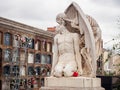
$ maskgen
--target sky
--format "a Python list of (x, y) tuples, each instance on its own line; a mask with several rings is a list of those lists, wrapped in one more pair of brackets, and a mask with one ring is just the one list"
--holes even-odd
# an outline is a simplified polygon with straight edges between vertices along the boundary
[[(110, 41), (119, 33), (120, 33), (120, 29), (118, 24), (120, 24), (116, 21), (120, 18), (120, 0), (0, 0), (0, 17), (8, 18), (9, 19), (19, 22), (35, 27), (46, 30), (48, 26), (49, 27), (53, 27), (57, 25), (56, 20), (56, 15), (64, 11), (73, 1), (77, 3), (83, 11), (84, 13), (89, 15), (93, 17), (96, 20), (100, 27), (102, 31), (102, 38), (104, 42), (104, 47), (108, 47), (110, 45)], [(109, 43), (106, 43), (107, 42)]]

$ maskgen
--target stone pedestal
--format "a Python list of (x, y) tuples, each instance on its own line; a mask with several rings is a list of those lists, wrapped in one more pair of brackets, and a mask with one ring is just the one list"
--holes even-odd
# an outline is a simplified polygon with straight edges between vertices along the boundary
[(101, 85), (101, 79), (99, 78), (95, 78), (81, 77), (64, 77), (60, 78), (52, 77), (46, 77), (45, 80), (45, 87), (43, 87), (39, 90), (106, 90), (102, 88)]
[(82, 87), (77, 88), (69, 87), (70, 88), (62, 87), (43, 87), (39, 90), (105, 90), (105, 89), (101, 87), (97, 88), (89, 88), (91, 87), (84, 88), (86, 87), (82, 88)]

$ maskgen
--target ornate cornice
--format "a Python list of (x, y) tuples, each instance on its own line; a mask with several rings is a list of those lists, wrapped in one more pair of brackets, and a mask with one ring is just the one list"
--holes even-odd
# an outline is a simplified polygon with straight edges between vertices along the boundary
[(21, 23), (11, 20), (1, 17), (0, 18), (0, 27), (6, 28), (10, 30), (20, 31), (25, 32), (32, 33), (38, 35), (40, 35), (44, 37), (53, 38), (54, 36), (55, 35), (51, 32), (40, 29), (27, 25)]

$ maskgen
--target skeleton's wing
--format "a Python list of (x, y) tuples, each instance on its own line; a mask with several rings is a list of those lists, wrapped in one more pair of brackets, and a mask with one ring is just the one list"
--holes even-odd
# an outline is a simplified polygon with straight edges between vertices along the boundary
[(65, 11), (65, 13), (69, 19), (77, 21), (75, 22), (78, 23), (79, 29), (81, 34), (84, 33), (85, 37), (85, 46), (89, 51), (90, 49), (90, 53), (92, 60), (92, 64), (94, 67), (94, 72), (96, 75), (96, 57), (95, 46), (95, 42), (92, 29), (88, 20), (86, 17), (86, 16), (78, 5), (74, 2), (71, 4), (70, 5)]

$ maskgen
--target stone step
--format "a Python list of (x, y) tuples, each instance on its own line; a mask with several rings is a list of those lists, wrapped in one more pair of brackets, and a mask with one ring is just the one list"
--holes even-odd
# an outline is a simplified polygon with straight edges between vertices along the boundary
[(46, 77), (45, 80), (45, 87), (76, 87), (74, 88), (79, 87), (101, 87), (101, 79), (100, 78), (96, 78), (82, 77), (64, 77), (60, 78), (52, 77)]
[(43, 87), (39, 90), (106, 90), (104, 88), (100, 87), (96, 88), (98, 87), (94, 88), (96, 87), (92, 88), (88, 87), (84, 88), (80, 87), (76, 88), (70, 87), (69, 88), (65, 87)]

